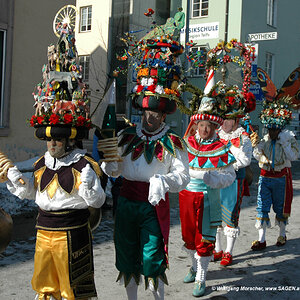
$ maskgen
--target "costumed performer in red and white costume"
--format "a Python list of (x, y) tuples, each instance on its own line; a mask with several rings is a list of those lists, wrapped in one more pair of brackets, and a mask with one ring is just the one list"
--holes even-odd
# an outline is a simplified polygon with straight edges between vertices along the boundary
[(184, 283), (195, 282), (192, 296), (199, 297), (204, 295), (206, 286), (205, 281), (209, 263), (212, 258), (217, 228), (222, 222), (220, 198), (220, 189), (232, 184), (236, 177), (233, 165), (235, 160), (228, 147), (222, 143), (216, 133), (216, 129), (224, 122), (221, 116), (223, 111), (219, 111), (220, 106), (217, 102), (216, 96), (209, 95), (202, 98), (198, 112), (191, 117), (191, 121), (186, 133), (185, 138), (187, 145), (189, 160), (189, 171), (191, 179), (185, 190), (179, 192), (180, 215), (182, 234), (182, 238), (184, 242), (184, 249), (190, 254), (192, 261), (192, 265), (188, 273), (184, 279)]

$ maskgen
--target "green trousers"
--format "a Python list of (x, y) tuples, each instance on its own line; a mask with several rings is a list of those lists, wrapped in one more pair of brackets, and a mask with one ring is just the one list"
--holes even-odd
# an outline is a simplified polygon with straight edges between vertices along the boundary
[(138, 284), (140, 274), (144, 274), (146, 283), (152, 278), (156, 283), (158, 277), (165, 281), (166, 258), (165, 256), (163, 239), (160, 228), (154, 208), (149, 202), (132, 201), (126, 198), (121, 196), (118, 200), (117, 208), (115, 216), (115, 224), (114, 237), (116, 253), (116, 267), (120, 272), (119, 279), (124, 275), (125, 287), (133, 276)]

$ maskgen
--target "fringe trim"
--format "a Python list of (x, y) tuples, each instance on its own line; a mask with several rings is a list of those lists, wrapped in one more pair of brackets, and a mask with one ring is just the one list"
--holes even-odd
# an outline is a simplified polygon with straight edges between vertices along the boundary
[(271, 227), (271, 222), (269, 218), (257, 218), (256, 220), (255, 227), (256, 229), (269, 228)]
[(157, 291), (159, 282), (158, 279), (159, 279), (166, 285), (168, 285), (168, 282), (167, 277), (165, 273), (161, 274), (156, 277), (149, 277), (145, 276), (145, 290), (147, 290), (149, 286), (149, 282), (151, 281), (155, 291)]
[(233, 228), (231, 227), (226, 226), (224, 229), (224, 235), (227, 236), (231, 237), (236, 238), (239, 236), (240, 232), (240, 228), (238, 227)]
[[(61, 297), (60, 292), (56, 292), (52, 294), (54, 294), (54, 296), (46, 293), (42, 293), (36, 294), (35, 298), (33, 299), (36, 300), (68, 300), (65, 298)], [(96, 299), (98, 298), (94, 298), (92, 299)]]
[(137, 275), (132, 273), (132, 274), (128, 275), (130, 276), (128, 278), (124, 272), (119, 272), (119, 274), (116, 281), (117, 283), (119, 280), (120, 285), (125, 285), (125, 289), (127, 287), (130, 282), (132, 278), (133, 278), (138, 286), (141, 281), (141, 277), (139, 273), (138, 277)]

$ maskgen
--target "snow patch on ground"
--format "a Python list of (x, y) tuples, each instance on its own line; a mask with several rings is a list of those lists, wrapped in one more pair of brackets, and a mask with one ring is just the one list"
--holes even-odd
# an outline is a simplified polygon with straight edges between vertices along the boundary
[[(35, 210), (37, 206), (36, 205), (34, 201), (25, 199), (21, 200), (9, 192), (6, 187), (6, 183), (0, 183), (0, 207), (4, 210), (11, 215), (17, 215), (26, 212)], [(35, 157), (33, 158), (22, 162), (14, 163), (23, 174), (25, 176), (32, 179), (33, 163), (40, 157)]]

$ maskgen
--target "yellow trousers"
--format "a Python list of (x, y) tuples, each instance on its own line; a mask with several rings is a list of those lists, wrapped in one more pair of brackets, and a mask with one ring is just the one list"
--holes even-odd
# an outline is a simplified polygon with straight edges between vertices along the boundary
[(34, 272), (32, 280), (32, 287), (39, 295), (39, 299), (47, 299), (47, 296), (52, 295), (55, 299), (60, 300), (62, 297), (69, 300), (75, 300), (73, 291), (70, 285), (69, 274), (67, 233), (64, 231), (52, 231), (38, 230), (37, 233), (35, 254), (34, 261)]

